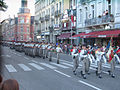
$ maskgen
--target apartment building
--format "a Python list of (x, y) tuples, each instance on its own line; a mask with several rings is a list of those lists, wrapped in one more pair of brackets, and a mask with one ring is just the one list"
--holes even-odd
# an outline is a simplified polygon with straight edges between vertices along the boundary
[(26, 0), (21, 0), (21, 6), (20, 10), (18, 14), (18, 25), (17, 36), (17, 40), (20, 41), (33, 41), (34, 39), (34, 35), (33, 37), (34, 33), (34, 22), (33, 24), (34, 20), (34, 18), (35, 17), (31, 16), (30, 11), (31, 10), (27, 8), (27, 5), (28, 1)]
[[(69, 10), (71, 5), (70, 4), (71, 0), (36, 0), (35, 7), (35, 14), (36, 28), (36, 32), (37, 32), (40, 39), (39, 40), (47, 42), (51, 42), (55, 43), (61, 38), (56, 38), (62, 34), (63, 24), (62, 20), (64, 16), (64, 13), (68, 10)], [(68, 12), (67, 13), (68, 15)]]
[(96, 37), (95, 38), (94, 34), (90, 37), (88, 38), (84, 37), (84, 42), (85, 42), (92, 45), (95, 43), (102, 44), (106, 45), (108, 42), (111, 36), (113, 36), (117, 41), (117, 43), (119, 39), (118, 37), (120, 36), (116, 36), (112, 35), (108, 37), (106, 34), (108, 34), (114, 30), (116, 31), (114, 32), (118, 32), (117, 28), (118, 29), (120, 29), (120, 9), (119, 11), (120, 5), (119, 7), (120, 1), (118, 0), (77, 0), (77, 6), (76, 4), (77, 8), (77, 34), (82, 33), (80, 32), (90, 33), (90, 34), (95, 31), (99, 31), (95, 33), (99, 34), (99, 32), (103, 32), (104, 31), (109, 30), (109, 33), (99, 35)]
[(27, 0), (21, 0), (21, 6), (20, 10), (18, 14), (18, 17), (10, 18), (10, 17), (7, 19), (2, 21), (2, 32), (3, 40), (16, 41), (34, 41), (34, 16), (31, 16), (30, 11), (27, 7)]

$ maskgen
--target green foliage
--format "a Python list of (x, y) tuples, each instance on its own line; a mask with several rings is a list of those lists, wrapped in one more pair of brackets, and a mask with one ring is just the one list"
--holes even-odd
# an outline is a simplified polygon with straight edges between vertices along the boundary
[(5, 0), (0, 0), (0, 11), (6, 11), (8, 7), (4, 1)]

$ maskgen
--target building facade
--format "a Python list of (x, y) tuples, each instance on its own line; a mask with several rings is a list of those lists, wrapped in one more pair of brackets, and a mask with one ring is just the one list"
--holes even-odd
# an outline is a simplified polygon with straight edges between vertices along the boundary
[[(61, 35), (62, 33), (64, 22), (61, 22), (64, 20), (62, 20), (64, 16), (65, 11), (67, 15), (68, 13), (67, 11), (70, 9), (71, 5), (71, 0), (36, 0), (35, 7), (35, 18), (36, 26), (35, 30), (36, 28), (36, 33), (38, 33), (39, 39), (41, 41), (50, 42), (57, 43), (58, 39), (57, 37)], [(72, 0), (74, 1), (76, 0)]]
[(20, 41), (33, 41), (34, 39), (34, 35), (33, 37), (34, 33), (34, 25), (32, 24), (35, 24), (30, 22), (34, 22), (31, 20), (34, 20), (30, 13), (30, 9), (27, 8), (27, 2), (28, 4), (27, 0), (21, 0), (21, 6), (20, 10), (18, 14), (18, 25), (17, 36), (17, 40)]
[(21, 6), (20, 10), (18, 14), (18, 17), (10, 18), (11, 17), (7, 18), (9, 19), (3, 20), (2, 25), (2, 30), (3, 40), (16, 41), (34, 41), (34, 16), (31, 16), (30, 11), (27, 7), (27, 0), (21, 0)]
[[(120, 0), (77, 0), (77, 6), (76, 4), (77, 8), (77, 33), (75, 34), (78, 34), (82, 32), (89, 33), (89, 32), (98, 31), (110, 30), (119, 29), (120, 27), (120, 12), (119, 7), (120, 9), (119, 3), (120, 5)], [(105, 44), (106, 44), (106, 39), (110, 39), (105, 37), (102, 38), (102, 36), (99, 38), (91, 38), (83, 39), (87, 42), (86, 43), (92, 44), (101, 42)]]

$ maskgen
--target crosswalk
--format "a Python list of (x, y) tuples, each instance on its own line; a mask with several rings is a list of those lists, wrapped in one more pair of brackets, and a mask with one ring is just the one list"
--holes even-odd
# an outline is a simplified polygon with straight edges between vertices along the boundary
[[(63, 69), (68, 69), (73, 67), (73, 63), (68, 61), (61, 61), (60, 64), (54, 63), (55, 62), (45, 63), (46, 62), (42, 63), (44, 62), (39, 62), (32, 60), (32, 62), (30, 63), (22, 64), (22, 63), (14, 65), (10, 64), (6, 64), (5, 67), (6, 68), (8, 72), (13, 73), (18, 72), (20, 69), (18, 68), (21, 68), (21, 70), (26, 71), (24, 72), (30, 71), (34, 71), (35, 69), (38, 70), (46, 70), (46, 68), (53, 69), (54, 70), (62, 68)], [(93, 64), (92, 63), (90, 69), (92, 70), (96, 70), (97, 65)], [(110, 68), (110, 65), (106, 64), (105, 64), (102, 66), (108, 69)], [(83, 65), (79, 64), (79, 68), (81, 68), (81, 66)], [(116, 68), (120, 68), (120, 66), (116, 66)], [(105, 73), (108, 73), (104, 71), (102, 71)]]

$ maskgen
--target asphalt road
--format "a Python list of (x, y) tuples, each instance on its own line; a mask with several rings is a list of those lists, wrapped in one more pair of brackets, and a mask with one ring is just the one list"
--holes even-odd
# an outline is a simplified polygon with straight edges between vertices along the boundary
[(2, 47), (1, 49), (2, 51), (0, 57), (1, 64), (0, 62), (1, 69), (1, 73), (4, 78), (4, 80), (11, 78), (13, 78), (17, 80), (19, 82), (20, 90), (120, 90), (120, 65), (117, 64), (116, 67), (115, 73), (116, 77), (114, 78), (113, 78), (109, 76), (107, 71), (110, 69), (109, 64), (107, 64), (103, 65), (103, 70), (102, 77), (101, 79), (96, 76), (95, 72), (96, 68), (95, 70), (96, 65), (94, 64), (91, 65), (90, 74), (91, 75), (87, 75), (87, 79), (83, 79), (80, 74), (81, 68), (80, 66), (77, 71), (77, 75), (73, 75), (72, 70), (73, 65), (72, 63), (72, 59), (70, 55), (61, 54), (60, 57), (60, 64), (56, 64), (56, 54), (53, 55), (53, 59), (52, 62), (49, 62), (48, 59), (43, 59), (38, 57), (34, 58), (27, 56), (23, 53), (18, 52), (14, 50), (12, 50), (7, 47)]

